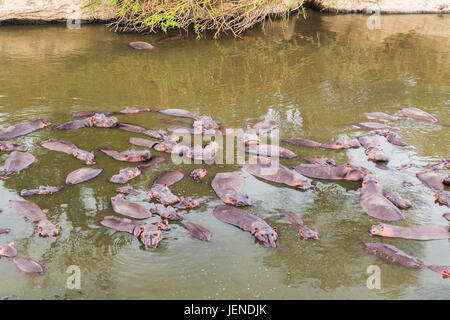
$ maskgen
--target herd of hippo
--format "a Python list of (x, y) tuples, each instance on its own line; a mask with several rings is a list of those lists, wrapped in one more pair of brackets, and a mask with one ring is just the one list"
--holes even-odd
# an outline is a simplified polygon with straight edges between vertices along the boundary
[[(163, 232), (171, 229), (169, 221), (182, 221), (187, 217), (182, 211), (193, 209), (210, 200), (206, 196), (196, 199), (175, 195), (169, 188), (186, 177), (181, 170), (162, 171), (153, 182), (146, 194), (152, 202), (146, 206), (127, 200), (125, 195), (136, 195), (142, 192), (126, 184), (140, 175), (141, 171), (168, 160), (162, 156), (153, 157), (150, 149), (204, 161), (214, 159), (220, 147), (214, 140), (203, 146), (178, 143), (181, 138), (175, 134), (196, 134), (205, 135), (218, 133), (227, 134), (235, 129), (223, 126), (209, 116), (199, 115), (180, 109), (166, 109), (156, 111), (165, 115), (193, 119), (192, 127), (178, 127), (165, 130), (152, 130), (133, 124), (119, 122), (115, 114), (128, 115), (151, 111), (147, 109), (127, 108), (118, 112), (102, 111), (82, 112), (72, 115), (77, 119), (57, 126), (53, 130), (75, 130), (90, 127), (118, 129), (147, 136), (156, 140), (139, 137), (129, 137), (129, 144), (145, 148), (141, 150), (132, 149), (124, 151), (102, 148), (97, 149), (114, 160), (138, 164), (134, 167), (124, 168), (110, 178), (110, 182), (123, 185), (115, 190), (119, 193), (110, 199), (112, 210), (121, 216), (106, 216), (99, 222), (102, 226), (121, 232), (130, 233), (142, 242), (145, 248), (156, 248), (163, 239)], [(375, 173), (364, 167), (349, 163), (338, 164), (331, 158), (303, 158), (307, 163), (299, 164), (292, 170), (278, 163), (276, 158), (297, 158), (297, 153), (276, 145), (260, 144), (260, 136), (280, 126), (276, 121), (264, 120), (251, 125), (242, 138), (245, 151), (256, 156), (256, 161), (246, 161), (242, 166), (244, 171), (258, 178), (302, 190), (314, 187), (310, 179), (361, 181), (360, 206), (367, 215), (383, 222), (392, 222), (405, 219), (401, 209), (408, 209), (412, 204), (395, 192), (385, 192)], [(261, 218), (240, 208), (253, 205), (253, 201), (243, 191), (246, 179), (237, 172), (222, 172), (215, 175), (211, 182), (211, 187), (224, 204), (216, 206), (212, 213), (214, 217), (223, 222), (237, 227), (252, 234), (265, 247), (276, 248), (278, 235), (276, 227), (272, 227)], [(0, 151), (13, 153), (6, 159), (0, 179), (4, 179), (25, 169), (36, 161), (36, 157), (27, 152), (27, 147), (7, 142), (3, 142), (52, 125), (43, 118), (29, 122), (18, 124), (0, 131)], [(372, 135), (349, 140), (341, 139), (324, 143), (298, 138), (289, 138), (281, 141), (296, 146), (337, 150), (363, 147), (368, 158), (382, 168), (389, 160), (381, 147), (377, 136)], [(97, 177), (104, 170), (92, 166), (95, 162), (94, 152), (85, 151), (68, 141), (52, 139), (40, 143), (43, 148), (71, 155), (87, 165), (68, 174), (65, 181), (68, 186), (81, 183)], [(430, 225), (403, 227), (382, 223), (371, 227), (370, 234), (376, 236), (417, 240), (450, 239), (450, 226)], [(439, 273), (445, 278), (450, 277), (450, 266), (430, 266), (391, 245), (377, 242), (368, 242), (363, 245), (365, 252), (390, 262), (413, 268), (426, 268)], [(57, 237), (60, 233), (60, 226), (50, 221), (44, 211), (35, 202), (23, 200), (10, 200), (10, 206), (13, 211), (37, 225), (40, 237)], [(435, 171), (450, 168), (450, 159), (446, 158), (416, 175), (423, 184), (436, 191), (436, 199), (441, 204), (450, 206), (450, 194), (444, 187), (450, 183), (450, 176), (445, 177)], [(367, 118), (385, 122), (362, 122), (354, 125), (384, 138), (395, 146), (407, 146), (393, 127), (385, 123), (400, 118), (380, 112), (363, 113)], [(28, 273), (43, 273), (45, 267), (31, 259), (19, 256), (13, 243), (0, 245), (0, 257), (9, 257), (19, 270)], [(295, 227), (303, 240), (319, 240), (318, 233), (308, 227), (300, 215), (294, 212), (282, 210), (280, 212), (291, 225)], [(191, 237), (203, 241), (211, 241), (214, 233), (202, 226), (188, 221), (183, 226)], [(417, 120), (440, 123), (434, 116), (415, 108), (403, 108), (398, 112), (403, 116)], [(35, 189), (21, 191), (20, 196), (50, 195), (63, 189), (63, 186), (40, 186)], [(197, 168), (188, 175), (199, 184), (209, 174), (205, 168)], [(138, 221), (154, 216), (159, 214), (161, 221), (155, 224)], [(402, 170), (410, 166), (406, 164), (396, 168)], [(8, 233), (11, 229), (3, 228), (0, 233)], [(443, 217), (450, 221), (450, 212)]]

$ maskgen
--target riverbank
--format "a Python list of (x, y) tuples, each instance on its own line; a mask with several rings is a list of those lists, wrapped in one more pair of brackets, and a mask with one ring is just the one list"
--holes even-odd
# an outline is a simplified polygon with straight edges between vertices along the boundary
[[(154, 31), (158, 29), (164, 29), (164, 25), (169, 23), (168, 27), (176, 27), (185, 28), (196, 24), (185, 20), (179, 21), (178, 17), (186, 18), (195, 14), (188, 7), (187, 14), (180, 14), (181, 10), (175, 11), (178, 16), (168, 18), (166, 14), (155, 14), (159, 9), (149, 8), (154, 5), (142, 5), (138, 10), (141, 14), (141, 23), (134, 23), (133, 9), (130, 5), (119, 15), (109, 0), (92, 1), (88, 0), (53, 0), (49, 1), (35, 0), (16, 0), (12, 2), (0, 0), (0, 24), (19, 24), (63, 22), (70, 20), (79, 20), (84, 23), (117, 21), (114, 25), (114, 31)], [(268, 16), (286, 16), (289, 11), (297, 11), (301, 5), (318, 11), (340, 13), (364, 13), (369, 14), (375, 12), (383, 14), (413, 14), (422, 13), (445, 14), (450, 13), (450, 5), (442, 0), (347, 0), (343, 1), (333, 0), (307, 0), (303, 1), (287, 0), (274, 0), (255, 3), (251, 2), (245, 7), (244, 1), (240, 4), (241, 8), (231, 9), (238, 4), (230, 4), (208, 9), (203, 14), (205, 23), (198, 23), (196, 28), (204, 26), (203, 30), (211, 29), (234, 30), (229, 24), (234, 22), (239, 26), (236, 31), (240, 32), (261, 21)], [(192, 6), (193, 1), (186, 1), (186, 7)], [(151, 18), (154, 20), (149, 22), (144, 18)], [(239, 19), (231, 16), (235, 13)], [(130, 4), (136, 2), (129, 0)], [(226, 13), (230, 16), (224, 18)]]

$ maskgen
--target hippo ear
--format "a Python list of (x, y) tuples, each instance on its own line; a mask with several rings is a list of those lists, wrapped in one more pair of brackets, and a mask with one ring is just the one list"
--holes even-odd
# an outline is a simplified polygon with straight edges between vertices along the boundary
[(277, 227), (275, 226), (274, 225), (273, 229), (276, 233), (277, 231)]
[(12, 242), (8, 244), (10, 245), (8, 246), (14, 247), (15, 243), (14, 242)]
[(253, 235), (257, 233), (259, 230), (258, 228), (254, 228), (251, 234)]
[(144, 230), (144, 228), (142, 225), (139, 229), (139, 231), (137, 235), (137, 237), (141, 237), (140, 236)]
[(42, 226), (38, 226), (38, 231), (41, 232), (42, 232), (43, 229)]
[(60, 231), (60, 225), (58, 222), (55, 226), (58, 232)]

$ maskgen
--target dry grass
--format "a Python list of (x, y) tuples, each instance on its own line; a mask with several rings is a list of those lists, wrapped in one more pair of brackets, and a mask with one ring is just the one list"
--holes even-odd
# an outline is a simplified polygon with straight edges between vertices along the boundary
[(179, 28), (185, 30), (192, 28), (198, 37), (207, 30), (215, 30), (214, 38), (223, 33), (231, 33), (235, 36), (239, 36), (242, 32), (269, 17), (287, 19), (290, 12), (303, 9), (303, 0), (159, 0), (109, 0), (115, 5), (117, 12), (117, 17), (110, 27), (117, 32), (134, 32), (145, 33), (156, 32), (161, 30), (165, 32), (169, 29)]

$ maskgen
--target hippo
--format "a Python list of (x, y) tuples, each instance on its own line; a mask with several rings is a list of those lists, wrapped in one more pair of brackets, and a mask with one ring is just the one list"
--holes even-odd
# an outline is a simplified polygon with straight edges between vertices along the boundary
[(22, 136), (46, 127), (52, 124), (44, 119), (38, 119), (33, 121), (14, 125), (0, 131), (0, 141), (9, 140), (17, 137)]
[(395, 121), (399, 120), (399, 118), (395, 116), (392, 116), (383, 112), (374, 112), (370, 113), (363, 113), (363, 114), (366, 118), (371, 119), (385, 121)]
[(218, 129), (219, 127), (219, 123), (212, 119), (210, 116), (203, 115), (198, 117), (197, 118), (193, 123), (194, 130), (198, 132), (198, 131), (203, 132), (210, 130)]
[(414, 167), (414, 164), (412, 163), (406, 163), (402, 164), (396, 167), (397, 170), (401, 170), (406, 169), (413, 167)]
[(407, 209), (411, 207), (413, 205), (412, 204), (409, 200), (403, 199), (397, 192), (391, 191), (393, 192), (386, 192), (383, 194), (385, 198), (386, 198), (391, 202), (397, 207), (401, 209)]
[(297, 157), (297, 154), (285, 148), (278, 146), (274, 145), (260, 144), (250, 144), (245, 147), (245, 151), (251, 154), (266, 156), (272, 157), (287, 158), (289, 159)]
[(353, 148), (358, 148), (361, 146), (358, 140), (356, 139), (352, 139), (348, 140), (344, 139), (339, 139), (323, 144), (320, 145), (320, 148), (337, 150)]
[(180, 198), (172, 193), (170, 189), (165, 185), (159, 184), (155, 184), (148, 190), (148, 194), (150, 198), (154, 199), (164, 205), (171, 205), (179, 202)]
[(435, 194), (436, 201), (437, 201), (441, 204), (445, 205), (448, 207), (450, 207), (450, 192), (444, 191), (440, 191)]
[(141, 162), (149, 160), (151, 158), (151, 154), (149, 150), (135, 150), (133, 149), (120, 152), (113, 149), (103, 148), (99, 148), (99, 150), (116, 160), (126, 162)]
[(384, 153), (378, 141), (375, 137), (367, 136), (363, 137), (358, 138), (359, 141), (361, 145), (365, 148), (365, 152), (368, 157), (368, 159), (373, 161), (380, 162), (386, 162), (389, 160), (388, 158)]
[(49, 186), (39, 186), (39, 188), (37, 189), (33, 189), (29, 190), (23, 189), (20, 194), (22, 196), (41, 195), (51, 195), (62, 190), (65, 187), (61, 186), (55, 186), (57, 187)]
[(443, 183), (448, 186), (450, 186), (450, 173), (449, 176), (443, 179)]
[(159, 164), (167, 161), (168, 160), (164, 157), (158, 156), (160, 157), (153, 157), (149, 160), (145, 162), (140, 163), (137, 167), (141, 169), (144, 168), (146, 168), (154, 166), (159, 165)]
[(186, 146), (182, 146), (178, 144), (173, 140), (169, 138), (165, 138), (165, 140), (154, 145), (153, 149), (160, 152), (164, 152), (172, 154), (172, 153), (182, 155), (188, 150), (190, 149), (190, 148)]
[(179, 117), (188, 118), (196, 120), (200, 117), (199, 116), (191, 112), (181, 109), (166, 109), (157, 111), (165, 115)]
[(399, 209), (392, 204), (388, 199), (383, 196), (383, 192), (382, 187), (377, 177), (373, 174), (368, 174), (364, 176), (360, 193), (360, 205), (365, 212), (370, 216), (377, 219), (387, 221), (397, 221), (402, 220), (405, 218)]
[(177, 34), (179, 35), (175, 35), (163, 37), (158, 40), (162, 41), (168, 41), (183, 40), (188, 39), (188, 35), (186, 34)]
[(198, 126), (193, 128), (183, 127), (173, 127), (166, 129), (169, 131), (173, 133), (173, 134), (184, 135), (205, 135), (203, 136), (210, 135), (215, 135), (217, 131), (215, 130), (217, 129), (206, 129), (202, 126)]
[(348, 163), (337, 166), (333, 166), (328, 164), (324, 165), (320, 164), (301, 164), (295, 167), (294, 170), (303, 175), (311, 178), (322, 179), (355, 181), (359, 181), (363, 179), (365, 175), (371, 172), (366, 168), (355, 165)]
[(16, 144), (10, 143), (0, 143), (0, 152), (6, 152), (19, 151), (24, 152), (28, 150), (28, 147)]
[(8, 228), (0, 228), (0, 234), (5, 234), (10, 232), (12, 230)]
[(185, 219), (185, 215), (177, 210), (177, 209), (171, 206), (166, 206), (162, 204), (153, 204), (152, 202), (150, 209), (151, 213), (159, 215), (162, 219), (166, 219), (174, 221), (180, 221)]
[(121, 232), (126, 232), (134, 235), (137, 239), (141, 241), (146, 249), (153, 248), (157, 248), (163, 237), (159, 227), (152, 224), (147, 224), (138, 222), (125, 218), (121, 218), (113, 216), (106, 216), (101, 220), (100, 224), (108, 228)]
[(71, 185), (78, 184), (92, 179), (96, 177), (101, 173), (103, 172), (103, 169), (94, 168), (90, 167), (84, 167), (79, 169), (78, 169), (71, 172), (67, 175), (65, 182), (66, 184)]
[(286, 211), (282, 210), (281, 212), (288, 220), (294, 227), (298, 229), (298, 232), (301, 238), (304, 240), (312, 239), (317, 240), (319, 239), (318, 234), (316, 231), (312, 230), (307, 226), (306, 225), (304, 221), (299, 215), (295, 213), (290, 211)]
[(401, 265), (405, 267), (416, 269), (421, 269), (425, 267), (425, 264), (419, 259), (410, 255), (394, 246), (388, 244), (373, 242), (365, 242), (364, 245), (364, 251), (370, 254), (389, 262), (392, 262)]
[(277, 238), (276, 227), (273, 228), (265, 221), (259, 217), (241, 209), (226, 205), (220, 205), (215, 207), (213, 211), (213, 215), (219, 220), (226, 223), (233, 225), (253, 234), (257, 240), (261, 242), (263, 246), (267, 248), (269, 247), (276, 248), (276, 242)]
[(56, 127), (55, 130), (63, 131), (70, 130), (76, 130), (89, 127), (91, 123), (90, 118), (85, 118), (83, 119), (70, 121), (62, 124)]
[(140, 193), (134, 189), (134, 188), (129, 185), (125, 186), (124, 186), (117, 188), (116, 187), (116, 192), (124, 194), (137, 195)]
[(310, 180), (303, 177), (298, 174), (293, 172), (286, 167), (267, 158), (257, 158), (255, 163), (251, 158), (249, 161), (245, 162), (242, 168), (247, 172), (253, 175), (262, 179), (277, 183), (279, 183), (302, 190), (306, 190), (312, 187)]
[(154, 46), (149, 43), (141, 41), (137, 41), (133, 42), (130, 42), (128, 45), (132, 48), (138, 50), (150, 50), (154, 49)]
[(375, 131), (376, 134), (383, 136), (387, 139), (388, 142), (394, 145), (401, 146), (407, 146), (410, 144), (406, 144), (408, 143), (402, 141), (400, 135), (390, 130), (386, 131)]
[(445, 279), (446, 279), (450, 278), (450, 266), (440, 266), (431, 265), (427, 266), (427, 268), (432, 271), (438, 273)]
[(160, 185), (165, 185), (168, 187), (180, 181), (184, 178), (185, 173), (179, 170), (174, 170), (172, 171), (164, 171), (158, 175), (158, 176), (153, 183), (153, 185), (162, 184)]
[(304, 160), (311, 164), (325, 165), (336, 166), (336, 163), (334, 159), (326, 158), (304, 158)]
[(150, 112), (150, 108), (138, 109), (134, 107), (130, 108), (126, 107), (125, 109), (115, 113), (118, 114), (125, 114), (129, 115), (132, 114), (136, 114), (146, 112)]
[(168, 219), (163, 219), (165, 220), (162, 220), (158, 222), (157, 221), (157, 226), (162, 230), (168, 231), (166, 230), (171, 230), (171, 227), (168, 222)]
[(72, 117), (79, 118), (88, 118), (93, 116), (96, 114), (104, 114), (105, 116), (109, 116), (115, 114), (115, 112), (109, 111), (86, 111), (82, 112), (79, 112), (72, 114)]
[(297, 146), (308, 147), (317, 148), (321, 147), (322, 144), (318, 142), (310, 140), (297, 138), (291, 138), (287, 139), (283, 139), (282, 141), (292, 145)]
[(15, 245), (14, 242), (11, 242), (11, 243), (3, 245), (0, 245), (0, 257), (14, 258), (15, 257), (18, 255), (18, 252), (14, 246)]
[(450, 212), (448, 213), (443, 214), (443, 216), (446, 220), (450, 221)]
[(17, 256), (12, 259), (13, 263), (19, 271), (20, 271), (27, 274), (43, 274), (44, 272), (44, 266), (38, 262), (30, 258), (18, 256)]
[(49, 221), (47, 216), (44, 212), (36, 203), (29, 201), (14, 200), (10, 200), (9, 202), (11, 209), (21, 216), (33, 222), (38, 223), (38, 229), (40, 236), (45, 237), (57, 237), (60, 233), (60, 224), (54, 224)]
[(379, 224), (371, 227), (370, 234), (383, 237), (398, 238), (427, 241), (428, 240), (442, 240), (450, 238), (450, 226), (427, 225), (423, 226), (403, 227), (385, 224)]
[(131, 137), (130, 139), (129, 137), (129, 143), (130, 143), (137, 146), (145, 147), (150, 149), (154, 147), (155, 145), (159, 143), (158, 141), (154, 141), (147, 139), (135, 137)]
[(416, 177), (424, 184), (430, 188), (439, 191), (444, 190), (443, 177), (437, 173), (429, 171), (425, 171), (427, 172), (420, 172), (416, 174)]
[(172, 140), (173, 142), (173, 137), (171, 138), (166, 131), (162, 130), (147, 130), (143, 133), (146, 135), (151, 137), (155, 139), (162, 140)]
[(426, 112), (417, 108), (411, 107), (409, 108), (403, 108), (398, 112), (402, 115), (416, 120), (430, 122), (435, 123), (433, 122), (438, 122), (438, 119)]
[(206, 203), (210, 201), (207, 197), (202, 197), (195, 199), (190, 198), (192, 197), (183, 198), (185, 197), (180, 197), (180, 201), (176, 204), (175, 203), (174, 207), (181, 210), (189, 210), (195, 208), (204, 203)]
[(111, 198), (111, 202), (112, 206), (114, 212), (130, 217), (138, 219), (146, 219), (152, 217), (152, 212), (141, 205), (136, 203), (131, 202), (124, 200), (123, 195), (119, 194)]
[(38, 159), (30, 153), (14, 151), (5, 161), (3, 173), (0, 174), (0, 179), (4, 179), (8, 176), (12, 174), (17, 173), (29, 167), (33, 163)]
[(362, 129), (367, 130), (373, 131), (376, 130), (393, 130), (394, 128), (388, 125), (372, 122), (361, 122), (363, 123), (358, 123), (354, 125)]
[(126, 183), (131, 180), (137, 177), (141, 174), (141, 172), (139, 168), (135, 167), (136, 168), (128, 168), (120, 169), (119, 174), (117, 174), (111, 177), (109, 181), (113, 183), (117, 183), (121, 184)]
[(68, 141), (55, 139), (51, 139), (41, 143), (41, 146), (49, 150), (61, 152), (72, 155), (76, 158), (86, 163), (84, 164), (90, 165), (95, 164), (94, 159), (94, 153), (90, 152), (80, 149), (72, 143)]
[(450, 159), (448, 158), (444, 159), (442, 159), (439, 163), (433, 164), (428, 164), (427, 167), (432, 169), (434, 170), (438, 170), (449, 169), (450, 167)]
[(191, 237), (198, 240), (208, 242), (212, 240), (213, 234), (211, 231), (204, 227), (200, 225), (191, 222), (187, 222), (186, 227)]
[(188, 149), (185, 155), (189, 158), (209, 162), (213, 161), (217, 155), (217, 153), (220, 148), (219, 144), (215, 141), (210, 141), (203, 149), (202, 147), (197, 145), (192, 148)]
[(190, 176), (194, 181), (198, 183), (202, 181), (206, 176), (208, 172), (207, 171), (206, 169), (202, 168), (198, 168), (191, 171)]
[(251, 133), (255, 133), (259, 135), (261, 135), (271, 131), (274, 129), (279, 128), (279, 124), (276, 122), (272, 120), (262, 120), (251, 125), (249, 130)]
[(145, 133), (148, 129), (145, 128), (137, 125), (125, 123), (120, 122), (116, 127), (117, 129), (129, 132), (138, 133)]
[(242, 189), (245, 184), (245, 178), (237, 173), (231, 172), (226, 173), (217, 173), (211, 183), (212, 188), (220, 199), (225, 203), (230, 204), (236, 206), (252, 206), (253, 202), (249, 199), (248, 194), (242, 193)]
[(116, 117), (108, 117), (104, 115), (106, 114), (100, 113), (96, 113), (91, 117), (83, 119), (78, 120), (70, 121), (59, 126), (54, 129), (59, 130), (75, 130), (83, 128), (90, 127), (109, 128), (117, 126), (118, 120)]

